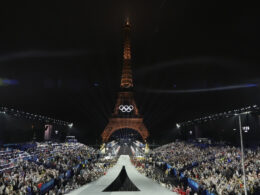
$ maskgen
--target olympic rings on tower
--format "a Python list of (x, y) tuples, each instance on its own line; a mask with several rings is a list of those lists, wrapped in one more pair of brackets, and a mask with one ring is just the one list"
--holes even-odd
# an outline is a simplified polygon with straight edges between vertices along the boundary
[(120, 111), (125, 112), (130, 112), (135, 108), (131, 105), (120, 105), (119, 108)]

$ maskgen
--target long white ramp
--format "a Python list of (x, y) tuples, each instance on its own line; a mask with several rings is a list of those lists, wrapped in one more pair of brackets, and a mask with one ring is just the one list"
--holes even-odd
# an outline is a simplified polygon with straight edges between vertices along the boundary
[[(106, 175), (105, 175), (101, 177), (97, 180), (88, 184), (85, 185), (80, 188), (73, 191), (68, 194), (71, 195), (83, 195), (87, 194), (94, 195), (115, 195), (113, 194), (120, 195), (118, 194), (127, 195), (177, 195), (177, 193), (171, 191), (163, 187), (151, 179), (146, 177), (138, 172), (134, 166), (132, 164), (128, 155), (121, 155), (118, 160), (118, 161), (115, 166), (109, 169)], [(123, 166), (125, 166), (125, 167), (127, 174), (130, 179), (136, 186), (140, 191), (122, 191), (108, 192), (104, 192), (102, 191), (106, 188), (116, 179), (120, 172)]]

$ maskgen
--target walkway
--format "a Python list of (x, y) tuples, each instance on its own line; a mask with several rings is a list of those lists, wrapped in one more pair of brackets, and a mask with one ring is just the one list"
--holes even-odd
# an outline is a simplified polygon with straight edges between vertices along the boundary
[[(96, 195), (115, 195), (113, 194), (120, 195), (159, 195), (178, 195), (174, 192), (172, 192), (156, 183), (151, 179), (146, 177), (138, 172), (134, 166), (132, 164), (128, 155), (121, 155), (118, 160), (117, 164), (115, 166), (108, 170), (107, 174), (95, 181), (83, 186), (80, 188), (69, 193), (69, 195), (83, 195), (87, 194)], [(120, 172), (122, 168), (122, 166), (125, 166), (127, 174), (130, 179), (136, 186), (140, 191), (129, 192), (116, 191), (118, 192), (103, 192), (104, 189), (108, 186), (116, 179)]]

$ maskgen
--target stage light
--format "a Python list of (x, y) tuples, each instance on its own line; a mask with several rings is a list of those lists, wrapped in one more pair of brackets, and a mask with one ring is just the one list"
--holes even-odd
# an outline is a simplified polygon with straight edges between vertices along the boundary
[(180, 126), (177, 122), (176, 124), (176, 127), (179, 128), (180, 128)]
[(73, 127), (73, 123), (71, 123), (68, 125), (71, 129)]

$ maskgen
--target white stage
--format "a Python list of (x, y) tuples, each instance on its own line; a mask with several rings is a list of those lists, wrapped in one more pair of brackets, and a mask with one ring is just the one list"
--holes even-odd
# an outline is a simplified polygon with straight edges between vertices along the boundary
[[(69, 195), (83, 195), (87, 194), (94, 195), (111, 195), (116, 194), (133, 195), (137, 194), (138, 195), (173, 195), (177, 195), (177, 193), (171, 191), (163, 187), (151, 179), (146, 177), (138, 172), (135, 167), (134, 167), (130, 161), (130, 157), (127, 155), (121, 155), (116, 165), (108, 170), (107, 174), (101, 177), (97, 180), (81, 187), (81, 188), (75, 190), (69, 193)], [(120, 191), (114, 192), (103, 192), (103, 190), (107, 187), (116, 179), (120, 172), (122, 168), (124, 165), (128, 176), (130, 179), (136, 186), (140, 191), (134, 191), (132, 192), (128, 191), (124, 192)]]

